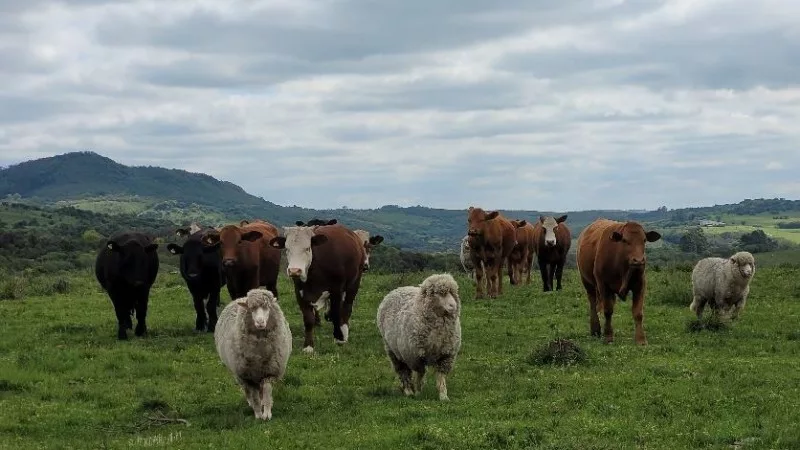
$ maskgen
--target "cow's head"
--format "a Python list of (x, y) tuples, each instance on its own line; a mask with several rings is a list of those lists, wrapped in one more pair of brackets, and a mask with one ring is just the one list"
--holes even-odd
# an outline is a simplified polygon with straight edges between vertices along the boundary
[(471, 206), (468, 211), (468, 216), (467, 220), (468, 228), (468, 236), (477, 237), (482, 236), (484, 232), (485, 223), (499, 216), (499, 212), (497, 211), (487, 212), (481, 208)]
[(539, 221), (545, 232), (544, 237), (544, 243), (546, 247), (555, 247), (557, 244), (556, 230), (560, 224), (566, 221), (568, 215), (562, 215), (562, 216), (555, 218), (551, 216), (540, 216)]
[(644, 268), (646, 262), (645, 247), (647, 242), (654, 242), (660, 239), (661, 235), (655, 231), (651, 231), (645, 232), (644, 228), (638, 222), (627, 222), (618, 230), (612, 232), (610, 238), (614, 242), (619, 243), (622, 247), (622, 253), (623, 257), (629, 266), (633, 268)]
[(365, 257), (362, 266), (362, 271), (368, 271), (370, 266), (370, 256), (372, 247), (373, 247), (383, 242), (384, 238), (380, 235), (370, 237), (369, 232), (364, 230), (354, 230), (354, 232), (358, 237), (362, 244), (364, 248)]
[(324, 244), (327, 240), (327, 236), (315, 234), (315, 229), (312, 227), (304, 227), (297, 226), (293, 227), (284, 227), (284, 236), (278, 236), (271, 239), (269, 243), (272, 247), (280, 249), (286, 249), (287, 263), (287, 274), (290, 278), (299, 280), (304, 282), (307, 280), (308, 270), (312, 262), (313, 256), (312, 247)]
[(107, 241), (106, 245), (108, 250), (118, 257), (114, 260), (117, 265), (116, 269), (126, 283), (133, 286), (138, 287), (144, 286), (148, 281), (149, 254), (155, 253), (159, 245), (155, 243), (149, 243), (143, 246), (139, 241), (134, 239), (124, 242), (119, 242), (112, 240)]
[(202, 239), (203, 245), (210, 246), (220, 245), (222, 263), (225, 268), (232, 268), (236, 266), (238, 262), (238, 258), (237, 253), (239, 246), (246, 242), (252, 242), (257, 240), (263, 236), (262, 232), (255, 230), (248, 230), (235, 225), (227, 225), (218, 230), (210, 230)]
[(306, 226), (304, 227), (321, 226), (327, 226), (334, 225), (338, 223), (337, 219), (324, 220), (315, 218), (311, 220), (306, 223), (299, 220), (295, 222), (296, 225), (301, 227)]
[(219, 241), (212, 245), (206, 245), (201, 241), (205, 236), (201, 234), (193, 234), (182, 246), (175, 243), (171, 243), (167, 245), (167, 250), (174, 255), (180, 255), (180, 262), (182, 271), (190, 279), (196, 279), (200, 276), (206, 255), (216, 252), (219, 247)]

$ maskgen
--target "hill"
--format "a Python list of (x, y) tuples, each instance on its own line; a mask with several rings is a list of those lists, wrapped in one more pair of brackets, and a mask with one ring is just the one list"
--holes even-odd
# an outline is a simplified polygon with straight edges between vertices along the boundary
[[(147, 166), (138, 167), (126, 166), (93, 152), (75, 152), (20, 163), (0, 170), (0, 197), (44, 207), (65, 206), (116, 216), (122, 215), (182, 225), (195, 221), (213, 225), (253, 218), (263, 218), (279, 225), (291, 225), (297, 220), (334, 217), (347, 226), (366, 229), (385, 236), (387, 244), (402, 249), (425, 252), (456, 252), (461, 237), (465, 231), (465, 211), (430, 208), (421, 206), (407, 207), (388, 205), (375, 209), (341, 209), (317, 210), (279, 205), (248, 193), (233, 183), (216, 179), (208, 175), (181, 170)], [(800, 243), (798, 230), (782, 229), (780, 217), (800, 217), (800, 201), (781, 199), (752, 199), (737, 204), (670, 210), (662, 207), (649, 211), (598, 210), (582, 211), (561, 211), (501, 210), (508, 217), (533, 220), (541, 214), (569, 214), (568, 223), (575, 237), (589, 223), (598, 217), (622, 220), (636, 220), (673, 234), (673, 242), (690, 226), (697, 226), (699, 219), (730, 220), (726, 228), (713, 228), (714, 234), (729, 232), (735, 235), (761, 228), (778, 237)], [(488, 209), (493, 205), (479, 205)]]

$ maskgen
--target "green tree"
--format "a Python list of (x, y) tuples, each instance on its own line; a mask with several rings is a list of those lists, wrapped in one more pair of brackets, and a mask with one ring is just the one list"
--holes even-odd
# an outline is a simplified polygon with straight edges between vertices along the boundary
[(701, 254), (706, 252), (709, 247), (708, 241), (701, 227), (695, 227), (690, 229), (680, 238), (679, 245), (683, 252)]

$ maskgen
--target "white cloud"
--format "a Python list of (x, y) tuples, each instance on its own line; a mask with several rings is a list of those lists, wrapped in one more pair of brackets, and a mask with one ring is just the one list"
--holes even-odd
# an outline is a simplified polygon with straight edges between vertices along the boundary
[(153, 164), (204, 172), (233, 182), (275, 203), (316, 207), (373, 207), (385, 204), (420, 204), (457, 208), (479, 203), (489, 208), (572, 209), (702, 205), (790, 194), (800, 162), (798, 121), (800, 114), (800, 29), (800, 3), (771, 0), (660, 1), (520, 1), (497, 2), (334, 1), (178, 2), (81, 0), (67, 4), (37, 0), (27, 3), (0, 1), (0, 55), (6, 63), (0, 69), (0, 164), (90, 148), (124, 163)]

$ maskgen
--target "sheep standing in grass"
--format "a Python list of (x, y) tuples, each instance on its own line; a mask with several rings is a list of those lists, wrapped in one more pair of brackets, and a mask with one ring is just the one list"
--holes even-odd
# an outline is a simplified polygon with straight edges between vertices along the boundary
[(469, 275), (471, 279), (474, 279), (474, 266), (470, 254), (470, 237), (465, 235), (462, 239), (460, 247), (460, 260), (463, 268)]
[(214, 334), (216, 349), (222, 361), (243, 389), (245, 396), (257, 419), (269, 420), (272, 416), (272, 384), (283, 378), (292, 347), (292, 335), (287, 321), (273, 294), (264, 288), (248, 290), (247, 295), (228, 304), (220, 314)]
[[(404, 286), (394, 289), (385, 296), (378, 308), (377, 317), (377, 324), (383, 339), (385, 350), (399, 376), (404, 394), (411, 395), (421, 392), (427, 366), (433, 366), (436, 372), (436, 382), (440, 400), (447, 401), (446, 376), (452, 369), (456, 357), (461, 345), (460, 302), (457, 283), (450, 274), (436, 274), (427, 278), (418, 286)], [(416, 374), (416, 382), (412, 385), (411, 374), (413, 370)]]
[(728, 258), (711, 257), (702, 259), (695, 265), (691, 276), (693, 288), (693, 300), (690, 306), (690, 310), (696, 313), (699, 320), (701, 317), (705, 306), (709, 301), (712, 309), (716, 312), (723, 312), (732, 319), (736, 319), (744, 306), (749, 292), (749, 285), (755, 272), (755, 262), (752, 253), (742, 251), (735, 254)]

